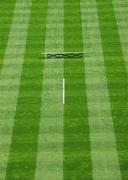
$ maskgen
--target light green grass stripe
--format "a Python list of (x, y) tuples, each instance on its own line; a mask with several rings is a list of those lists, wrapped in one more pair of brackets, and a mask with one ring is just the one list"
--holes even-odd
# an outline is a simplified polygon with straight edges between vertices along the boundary
[[(63, 59), (54, 59), (50, 60), (46, 59), (44, 60), (43, 83), (42, 96), (41, 117), (40, 130), (39, 139), (37, 163), (36, 174), (36, 179), (39, 180), (63, 180), (63, 115), (62, 92), (63, 69)], [(46, 31), (45, 48), (45, 52), (63, 52), (63, 0), (58, 1), (56, 0), (48, 1), (48, 9), (47, 22)]]
[(120, 37), (121, 46), (122, 46), (123, 55), (125, 62), (127, 72), (128, 74), (128, 1), (126, 0), (120, 1), (122, 0), (113, 0), (113, 5), (115, 13), (115, 16), (117, 21), (118, 29)]
[[(84, 49), (90, 57), (85, 57), (85, 62), (86, 82), (87, 88), (88, 110), (89, 122), (90, 132), (91, 148), (91, 152), (93, 171), (93, 180), (121, 180), (121, 176), (120, 172), (119, 163), (116, 147), (116, 143), (113, 125), (110, 106), (109, 96), (107, 87), (107, 83), (105, 71), (104, 62), (102, 51), (101, 42), (98, 24), (98, 19), (95, 0), (92, 0), (88, 2), (81, 0), (81, 11), (82, 19), (83, 35), (83, 39)], [(96, 86), (100, 83), (103, 87), (103, 88)], [(95, 22), (96, 27), (92, 26), (92, 22)]]
[[(0, 77), (0, 179), (3, 180), (5, 177), (5, 172), (7, 164), (9, 152), (10, 147), (12, 130), (16, 108), (19, 87), (20, 83), (20, 79), (22, 67), (23, 60), (24, 58), (24, 54), (26, 42), (27, 30), (29, 22), (31, 0), (25, 1), (27, 0), (18, 0), (16, 3), (14, 15), (12, 22), (6, 51), (5, 55), (4, 62)], [(8, 131), (9, 132), (7, 137), (2, 133), (2, 129), (7, 126), (7, 123), (10, 127)], [(17, 87), (13, 90), (10, 88), (14, 85)], [(14, 67), (17, 62), (18, 62), (19, 66), (17, 66), (17, 68)], [(13, 79), (13, 76), (16, 72), (17, 76)], [(8, 78), (6, 80), (5, 77), (7, 74)], [(3, 150), (3, 145), (5, 145), (4, 148), (4, 153)], [(7, 67), (8, 63), (9, 64), (11, 65)], [(14, 33), (16, 37), (15, 39), (14, 37)], [(21, 23), (21, 19), (22, 21), (24, 23)], [(22, 46), (18, 46), (22, 44)]]
[(1, 72), (4, 56), (7, 44), (8, 38), (9, 33), (12, 20), (15, 6), (15, 1), (17, 0), (11, 0), (7, 1), (0, 1), (0, 72)]

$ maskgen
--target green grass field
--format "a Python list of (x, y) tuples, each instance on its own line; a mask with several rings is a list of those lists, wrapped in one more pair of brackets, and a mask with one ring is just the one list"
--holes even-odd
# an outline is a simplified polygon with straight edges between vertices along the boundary
[[(128, 180), (128, 58), (128, 0), (122, 0), (40, 0), (1, 0), (0, 5), (0, 180)], [(81, 52), (85, 55), (81, 58), (43, 58), (42, 54), (55, 53)]]

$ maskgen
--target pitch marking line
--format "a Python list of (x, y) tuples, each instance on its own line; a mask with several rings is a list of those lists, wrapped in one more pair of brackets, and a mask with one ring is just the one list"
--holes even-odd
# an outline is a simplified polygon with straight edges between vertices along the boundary
[(63, 78), (63, 106), (65, 103), (65, 78)]

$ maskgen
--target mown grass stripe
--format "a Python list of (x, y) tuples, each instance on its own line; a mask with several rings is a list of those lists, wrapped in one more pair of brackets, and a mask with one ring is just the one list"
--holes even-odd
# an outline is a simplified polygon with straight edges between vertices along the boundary
[[(125, 66), (127, 74), (128, 76), (128, 59), (127, 61), (128, 53), (128, 1), (124, 0), (125, 1), (116, 0), (118, 1), (113, 0), (113, 6), (115, 14), (116, 19), (117, 21), (118, 29), (120, 37), (121, 44), (122, 48), (123, 56), (124, 56)], [(123, 141), (124, 142), (120, 143), (120, 147), (124, 147), (122, 148), (118, 148), (120, 149), (119, 152), (121, 164), (121, 168), (123, 173), (123, 179), (128, 179), (128, 146), (127, 131), (128, 125), (127, 121), (123, 120), (125, 121), (125, 124), (124, 124), (121, 132), (121, 128), (119, 132), (120, 136), (119, 138), (123, 139)], [(124, 116), (127, 117), (127, 114)], [(127, 99), (123, 98), (127, 101)], [(124, 123), (123, 121), (122, 123)], [(122, 133), (122, 137), (121, 135)]]
[[(93, 172), (93, 180), (105, 180), (107, 179), (112, 180), (121, 180), (121, 176), (120, 172), (118, 156), (116, 148), (116, 143), (114, 131), (110, 104), (109, 100), (109, 96), (107, 86), (107, 81), (105, 72), (104, 61), (102, 51), (101, 41), (100, 36), (96, 4), (95, 0), (91, 0), (89, 3), (81, 0), (81, 13), (82, 17), (83, 37), (84, 50), (85, 50), (87, 54), (90, 54), (90, 57), (85, 57), (85, 61), (86, 83), (87, 91), (88, 109), (89, 125), (90, 131), (91, 149), (91, 153)], [(95, 22), (95, 29), (94, 27), (92, 22)], [(96, 85), (103, 85), (103, 88)]]
[[(41, 114), (41, 118), (39, 138), (38, 153), (36, 173), (36, 179), (39, 180), (62, 180), (63, 178), (63, 115), (62, 92), (63, 69), (63, 59), (44, 59), (43, 86), (42, 91)], [(63, 0), (58, 1), (54, 0), (48, 0), (48, 4), (47, 23), (45, 41), (45, 53), (54, 52), (63, 52)]]
[[(128, 173), (127, 169), (128, 165), (127, 161), (127, 157), (128, 141), (126, 137), (127, 135), (127, 131), (128, 123), (127, 119), (128, 115), (128, 102), (127, 104), (128, 98), (128, 81), (124, 59), (120, 41), (118, 29), (114, 11), (112, 0), (108, 0), (104, 2), (100, 0), (96, 0), (98, 12), (100, 29), (101, 35), (103, 52), (105, 63), (107, 77), (108, 83), (109, 93), (111, 104), (112, 117), (113, 119), (116, 138), (117, 147), (119, 158), (120, 166), (122, 177), (122, 179), (127, 179), (128, 177)], [(109, 9), (109, 12), (106, 12), (106, 8)], [(111, 23), (105, 23), (103, 22), (108, 22), (111, 21)]]
[[(4, 59), (3, 67), (1, 71), (0, 80), (0, 132), (0, 162), (0, 178), (1, 180), (5, 178), (5, 172), (7, 164), (9, 152), (11, 141), (11, 137), (15, 114), (18, 95), (20, 83), (20, 79), (22, 67), (24, 56), (26, 41), (27, 31), (29, 19), (30, 9), (30, 3), (27, 4), (26, 9), (24, 9), (25, 2), (20, 3), (22, 2), (19, 0), (16, 3), (15, 7), (14, 16), (12, 22), (7, 46)], [(6, 135), (2, 133), (2, 130), (7, 127), (8, 127), (8, 134)], [(22, 24), (18, 22), (22, 19), (26, 25), (22, 28)], [(14, 85), (17, 87), (13, 90), (11, 90), (10, 86)], [(15, 70), (14, 66), (18, 61), (19, 65)], [(22, 47), (21, 48), (17, 47), (22, 43)], [(23, 11), (21, 15), (21, 11), (19, 12), (20, 9), (24, 10)], [(14, 37), (14, 33), (17, 37), (15, 40)], [(9, 64), (11, 65), (7, 67), (8, 63)], [(15, 78), (13, 75), (16, 74)], [(7, 76), (6, 80), (5, 76)], [(14, 46), (14, 48), (11, 47)], [(4, 145), (4, 150), (3, 148)]]
[(1, 1), (0, 4), (0, 73), (1, 71), (3, 62), (6, 49), (7, 45), (7, 40), (8, 42), (10, 28), (12, 21), (15, 5), (16, 0), (11, 0), (7, 1)]
[[(88, 123), (88, 113), (87, 106), (86, 91), (85, 80), (84, 63), (84, 59), (64, 59), (64, 66), (65, 88), (65, 94), (64, 117), (64, 180), (71, 179), (92, 179), (92, 174), (90, 152), (89, 130)], [(80, 1), (72, 1), (64, 0), (64, 24), (65, 22), (64, 31), (64, 52), (82, 52), (83, 50), (82, 35), (81, 20), (80, 5)]]
[[(37, 148), (39, 128), (40, 118), (41, 93), (42, 85), (42, 77), (43, 61), (39, 58), (41, 55), (43, 49), (44, 51), (44, 45), (45, 29), (46, 21), (47, 1), (38, 0), (38, 4), (36, 0), (30, 1), (32, 0), (24, 1), (19, 1), (20, 10), (24, 8), (21, 12), (23, 12), (21, 16), (17, 15), (17, 18), (20, 17), (19, 21), (20, 25), (18, 23), (19, 34), (21, 39), (20, 46), (23, 47), (23, 39), (21, 35), (23, 30), (26, 25), (26, 28), (30, 22), (28, 32), (28, 37), (26, 47), (25, 57), (23, 67), (23, 72), (22, 70), (20, 89), (18, 99), (14, 125), (13, 130), (11, 146), (6, 175), (6, 180), (14, 179), (18, 179), (31, 180), (35, 179), (36, 158), (37, 152)], [(31, 10), (31, 16), (30, 21), (31, 22), (23, 20), (30, 16), (30, 8)], [(15, 31), (16, 34), (16, 28)], [(21, 54), (22, 56), (22, 51)]]
[(126, 0), (123, 1), (119, 0), (114, 0), (113, 1), (112, 0), (114, 9), (115, 13), (115, 16), (117, 21), (118, 29), (120, 37), (121, 44), (124, 58), (125, 62), (125, 64), (127, 72), (128, 74), (128, 59), (127, 61), (128, 55), (128, 1)]

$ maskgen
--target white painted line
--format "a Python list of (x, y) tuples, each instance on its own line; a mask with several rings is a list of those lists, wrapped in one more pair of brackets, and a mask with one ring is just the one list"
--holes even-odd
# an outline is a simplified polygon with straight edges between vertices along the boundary
[[(0, 76), (0, 180), (5, 180), (7, 161), (8, 163), (8, 157), (10, 149), (11, 139), (12, 135), (12, 131), (14, 123), (15, 114), (17, 102), (20, 83), (20, 79), (22, 70), (22, 64), (23, 64), (26, 45), (27, 33), (28, 29), (31, 10), (31, 6), (32, 2), (31, 0), (27, 0), (27, 4), (25, 0), (17, 0), (16, 3), (13, 17), (11, 26), (6, 50), (3, 64)], [(8, 129), (8, 131), (7, 135), (3, 134), (2, 130), (4, 129)], [(13, 85), (15, 86), (15, 89), (10, 90)], [(2, 85), (4, 87), (4, 91), (2, 87)], [(17, 63), (17, 67), (15, 67), (16, 65)], [(5, 76), (7, 77), (5, 80)]]
[(65, 78), (63, 78), (63, 104), (65, 104)]

